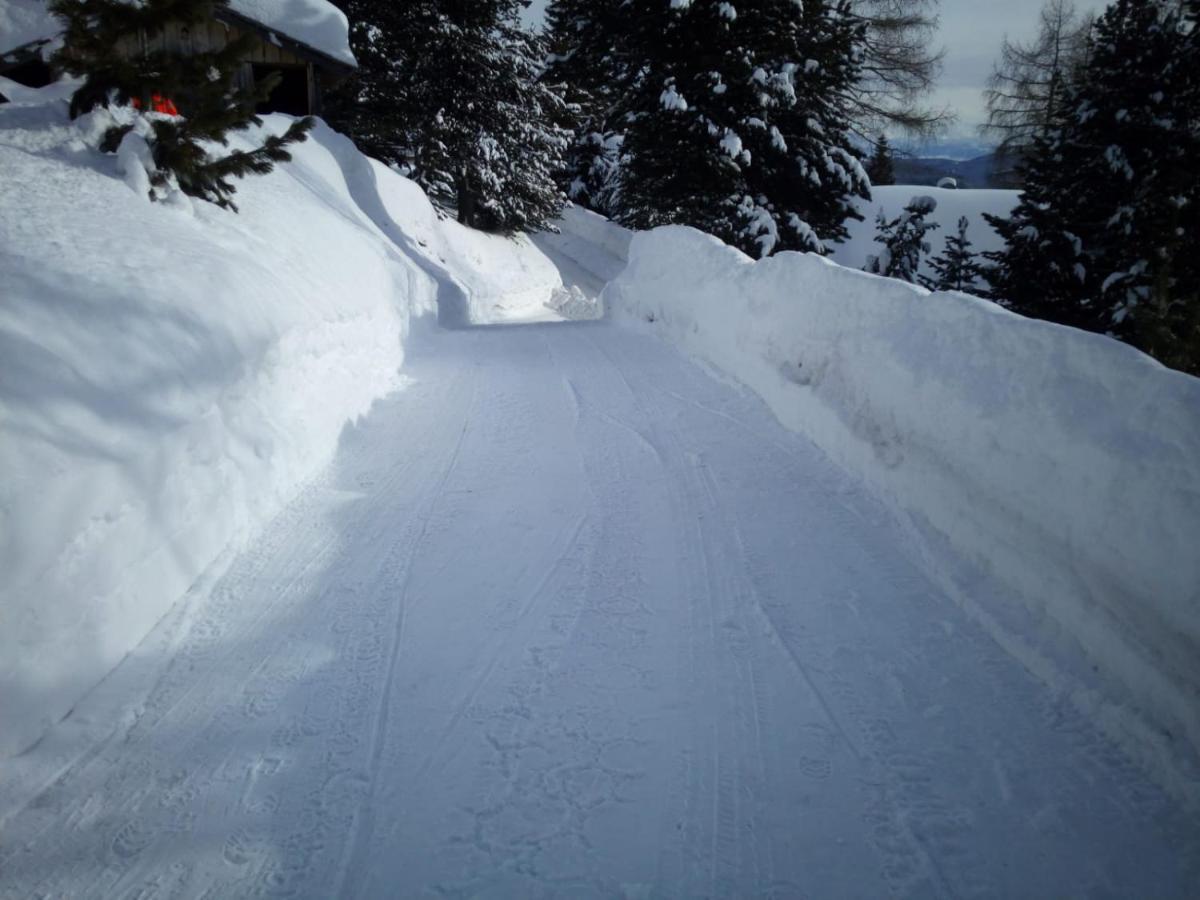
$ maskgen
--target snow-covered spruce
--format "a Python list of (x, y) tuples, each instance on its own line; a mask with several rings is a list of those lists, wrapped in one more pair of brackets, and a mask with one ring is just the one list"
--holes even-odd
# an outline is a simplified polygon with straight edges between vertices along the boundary
[(645, 71), (633, 101), (624, 150), (621, 221), (637, 229), (670, 223), (692, 224), (759, 257), (787, 249), (828, 252), (828, 243), (845, 236), (845, 220), (854, 217), (853, 198), (867, 196), (869, 183), (848, 137), (844, 90), (856, 79), (863, 32), (841, 4), (815, 0), (800, 5), (786, 0), (734, 4), (705, 0), (686, 3), (634, 0), (625, 7), (635, 30), (631, 39)]
[(929, 266), (933, 272), (932, 276), (918, 276), (918, 281), (928, 289), (936, 291), (955, 291), (967, 293), (977, 293), (982, 270), (967, 234), (970, 221), (965, 215), (958, 219), (955, 232), (947, 235), (943, 252), (929, 261)]
[(1004, 251), (987, 255), (994, 264), (986, 272), (994, 298), (1017, 312), (1120, 337), (1176, 368), (1200, 374), (1200, 255), (1195, 252), (1195, 236), (1200, 230), (1200, 37), (1170, 0), (1117, 0), (1097, 22), (1088, 63), (1069, 92), (1054, 129), (1037, 141), (1024, 171), (1026, 188), (1012, 217), (992, 220), (1008, 244)]
[(641, 71), (633, 54), (628, 32), (633, 21), (625, 9), (626, 0), (552, 0), (546, 11), (548, 56), (542, 80), (560, 89), (579, 116), (561, 180), (571, 200), (610, 217), (618, 213), (621, 153), (625, 128), (625, 105)]
[(931, 246), (925, 235), (941, 226), (926, 220), (937, 209), (937, 202), (932, 196), (923, 195), (912, 198), (898, 217), (888, 220), (881, 209), (878, 215), (875, 241), (884, 247), (879, 253), (868, 257), (865, 271), (913, 283), (918, 280), (918, 273), (923, 259), (930, 253)]
[(353, 47), (362, 69), (330, 105), (330, 121), (350, 134), (366, 153), (399, 166), (422, 186), (434, 203), (470, 227), (507, 233), (548, 228), (567, 200), (555, 178), (565, 167), (572, 115), (559, 91), (538, 80), (544, 52), (542, 39), (523, 30), (518, 19), (519, 0), (480, 0), (452, 4), (428, 0), (400, 5), (348, 0), (345, 5), (353, 22)]

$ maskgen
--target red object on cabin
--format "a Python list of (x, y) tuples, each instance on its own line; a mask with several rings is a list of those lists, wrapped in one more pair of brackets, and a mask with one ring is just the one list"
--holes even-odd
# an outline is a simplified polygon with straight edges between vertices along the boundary
[[(172, 100), (156, 92), (151, 95), (151, 109), (155, 112), (172, 116), (180, 116), (179, 112)], [(135, 108), (140, 110), (142, 107), (141, 99), (136, 96), (132, 98), (132, 104)]]

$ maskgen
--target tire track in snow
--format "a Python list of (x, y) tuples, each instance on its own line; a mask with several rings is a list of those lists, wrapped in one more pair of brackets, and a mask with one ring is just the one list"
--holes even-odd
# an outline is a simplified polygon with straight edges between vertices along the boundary
[(331, 480), (289, 508), (196, 606), (142, 713), (0, 826), (0, 895), (319, 896), (442, 893), (457, 896), (973, 896), (1016, 894), (1187, 897), (1200, 861), (1194, 820), (1179, 816), (1084, 721), (1034, 683), (933, 588), (903, 551), (881, 507), (743, 391), (731, 389), (653, 339), (604, 325), (437, 334), (412, 362), (415, 385), (348, 434)]
[[(466, 405), (464, 420), (444, 469), (420, 518), (420, 530), (408, 549), (401, 567), (402, 579), (397, 595), (395, 621), (390, 631), (390, 643), (380, 696), (368, 742), (369, 755), (366, 785), (368, 790), (378, 782), (390, 717), (397, 665), (403, 642), (413, 567), (418, 554), (427, 540), (430, 520), (444, 496), (446, 485), (455, 470), (472, 419), (478, 396), (478, 374), (472, 370), (472, 384), (470, 398)], [(338, 877), (337, 896), (356, 896), (357, 892), (349, 879), (366, 871), (367, 853), (374, 829), (374, 805), (368, 803), (354, 820), (347, 843), (348, 851), (344, 857), (346, 861)]]

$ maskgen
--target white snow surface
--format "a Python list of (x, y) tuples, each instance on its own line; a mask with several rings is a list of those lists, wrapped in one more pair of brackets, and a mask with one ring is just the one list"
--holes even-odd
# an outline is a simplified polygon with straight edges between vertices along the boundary
[(718, 380), (658, 340), (605, 321), (416, 333), (405, 366), (409, 386), (382, 401), (343, 439), (334, 463), (222, 574), (201, 581), (126, 662), (33, 752), (0, 765), (0, 897), (225, 896), (749, 897), (1190, 896), (1200, 860), (1200, 819), (1180, 811), (1079, 713), (1033, 679), (926, 576), (889, 511), (803, 437), (785, 430), (754, 394)]
[[(239, 183), (239, 216), (179, 197), (180, 206), (148, 203), (136, 155), (102, 157), (84, 143), (90, 121), (70, 124), (63, 101), (0, 106), (0, 265), (4, 286), (0, 315), (0, 662), (0, 757), (25, 750), (126, 655), (205, 568), (224, 551), (244, 544), (332, 455), (342, 428), (397, 386), (410, 316), (434, 315), (445, 281), (461, 286), (449, 317), (459, 323), (494, 320), (502, 310), (519, 319), (559, 318), (544, 305), (562, 285), (552, 264), (529, 246), (478, 234), (439, 219), (416, 185), (358, 152), (324, 124), (272, 175)], [(289, 120), (270, 116), (266, 128), (283, 129)], [(426, 260), (421, 241), (441, 255)]]
[[(1192, 490), (1194, 437), (1180, 411), (1196, 389), (1136, 355), (990, 311), (964, 298), (937, 298), (797, 255), (759, 264), (683, 228), (632, 237), (591, 214), (570, 210), (560, 232), (517, 244), (470, 234), (438, 218), (413, 186), (322, 125), (275, 174), (242, 182), (240, 217), (190, 202), (150, 204), (82, 140), (97, 124), (68, 125), (61, 103), (0, 109), (0, 674), (0, 721), (32, 736), (70, 705), (70, 714), (19, 757), (0, 758), (0, 897), (251, 896), (731, 897), (1190, 896), (1200, 875), (1200, 813), (1159, 788), (1105, 733), (1105, 712), (1030, 676), (1030, 660), (979, 610), (1011, 588), (1008, 556), (977, 554), (981, 529), (1069, 593), (1095, 560), (1064, 576), (1001, 524), (1014, 506), (983, 470), (1015, 442), (987, 429), (1021, 423), (1018, 400), (1032, 405), (1032, 435), (1012, 479), (1020, 500), (1057, 435), (1108, 502), (1128, 501), (1129, 548), (1112, 569), (1140, 579), (1145, 505), (1105, 482), (1122, 447), (1151, 454), (1133, 477), (1158, 496), (1164, 520), (1152, 537), (1180, 544), (1189, 504), (1160, 489)], [(587, 307), (609, 280), (614, 320), (497, 325), (544, 316), (565, 290)], [(1140, 377), (1147, 401), (1118, 421), (1105, 411)], [(914, 540), (911, 520), (936, 536), (944, 505), (966, 540)], [(957, 442), (988, 456), (977, 466), (953, 454)], [(1064, 540), (1052, 513), (1038, 539)], [(929, 489), (903, 510), (904, 483)], [(936, 317), (920, 304), (954, 301)], [(1164, 597), (1178, 585), (1159, 572)]]
[(0, 55), (36, 41), (53, 39), (59, 36), (63, 30), (60, 22), (48, 12), (45, 0), (0, 0)]
[[(1181, 794), (1198, 797), (1196, 762), (1200, 736), (1200, 464), (1200, 380), (1166, 369), (1138, 351), (1108, 338), (1020, 317), (963, 294), (931, 294), (921, 288), (843, 268), (816, 255), (785, 253), (759, 263), (691, 228), (671, 227), (635, 236), (627, 269), (602, 295), (607, 311), (618, 320), (650, 329), (756, 391), (779, 418), (890, 500), (925, 547), (946, 545), (962, 563), (940, 563), (943, 584), (1031, 669), (1074, 700)], [(1098, 678), (1078, 681), (1063, 661), (1076, 650)], [(999, 596), (993, 584), (1023, 601), (1029, 615), (1018, 614), (1019, 601)]]

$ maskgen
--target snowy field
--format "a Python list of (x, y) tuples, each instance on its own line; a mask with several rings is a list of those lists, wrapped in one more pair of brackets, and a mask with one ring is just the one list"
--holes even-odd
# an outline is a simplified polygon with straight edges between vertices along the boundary
[[(1109, 340), (1020, 319), (963, 296), (936, 295), (794, 254), (758, 264), (686, 228), (635, 236), (575, 209), (559, 233), (507, 242), (439, 220), (419, 190), (322, 125), (275, 174), (240, 183), (238, 217), (196, 203), (147, 204), (120, 160), (90, 150), (98, 122), (67, 123), (64, 104), (44, 94), (0, 109), (0, 473), (0, 896), (882, 897), (1093, 896), (1191, 897), (1200, 878), (1197, 568), (1190, 546), (1200, 529), (1200, 384)], [(1001, 212), (1008, 196), (939, 192), (943, 218), (981, 199)], [(880, 192), (899, 206), (921, 188)]]

